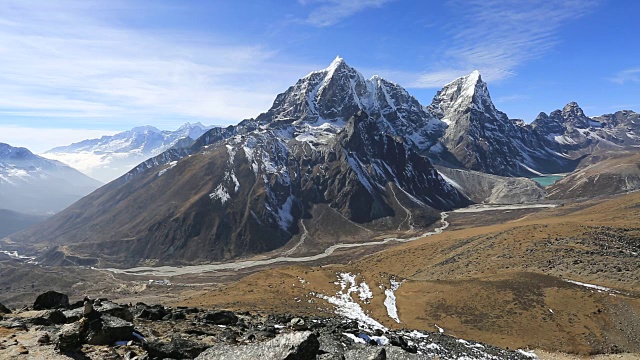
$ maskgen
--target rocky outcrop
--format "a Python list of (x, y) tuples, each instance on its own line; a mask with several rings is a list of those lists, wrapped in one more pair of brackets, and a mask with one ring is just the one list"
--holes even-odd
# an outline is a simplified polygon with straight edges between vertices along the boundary
[[(68, 324), (35, 325), (30, 316), (42, 316), (25, 309), (10, 315), (10, 319), (0, 321), (0, 328), (23, 332), (22, 339), (32, 333), (33, 341), (25, 342), (28, 347), (17, 342), (0, 346), (0, 355), (19, 353), (44, 358), (70, 358), (157, 359), (271, 359), (291, 360), (318, 359), (388, 359), (392, 360), (411, 359), (469, 359), (506, 358), (516, 360), (530, 359), (532, 355), (526, 353), (506, 350), (484, 344), (458, 339), (439, 333), (383, 329), (371, 330), (340, 318), (297, 317), (290, 314), (271, 315), (248, 312), (239, 313), (217, 310), (206, 311), (195, 308), (173, 308), (161, 306), (151, 306), (140, 303), (135, 305), (119, 305), (104, 299), (85, 299), (70, 305), (83, 312), (80, 319), (67, 317)], [(143, 309), (162, 308), (169, 314), (183, 314), (185, 317), (166, 316), (161, 319), (152, 320), (136, 317), (132, 322), (106, 313), (128, 317), (126, 312), (113, 312), (114, 305), (133, 313)], [(226, 325), (217, 324), (221, 318)]]
[(242, 360), (265, 359), (282, 359), (315, 360), (320, 346), (317, 335), (308, 331), (304, 332), (291, 333), (279, 335), (275, 338), (264, 343), (251, 344), (245, 346), (231, 347), (224, 345), (219, 345), (209, 348), (198, 356), (195, 360)]
[(6, 306), (1, 303), (0, 304), (0, 314), (11, 314), (12, 312), (11, 310), (6, 307)]

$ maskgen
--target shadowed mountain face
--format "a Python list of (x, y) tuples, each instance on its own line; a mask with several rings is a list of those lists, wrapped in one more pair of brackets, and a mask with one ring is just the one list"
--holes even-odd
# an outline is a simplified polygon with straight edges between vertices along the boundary
[[(359, 111), (325, 143), (312, 145), (308, 142), (279, 136), (283, 128), (248, 131), (206, 145), (181, 160), (143, 171), (132, 177), (111, 183), (83, 199), (64, 212), (16, 237), (20, 242), (35, 239), (54, 245), (65, 245), (65, 250), (80, 257), (100, 257), (108, 263), (135, 264), (144, 259), (166, 263), (192, 262), (229, 259), (273, 250), (284, 245), (298, 232), (298, 219), (310, 216), (310, 211), (316, 204), (327, 204), (352, 222), (365, 223), (407, 214), (396, 214), (394, 207), (403, 199), (409, 199), (405, 206), (431, 209), (433, 221), (439, 212), (468, 204), (468, 200), (439, 176), (427, 158), (419, 155), (400, 138), (384, 132), (376, 121), (363, 111)], [(52, 248), (46, 257), (59, 258), (61, 249)], [(47, 228), (44, 238), (37, 236)]]
[(4, 237), (11, 234), (25, 229), (44, 220), (47, 217), (43, 216), (24, 214), (4, 209), (0, 209), (0, 238)]
[(57, 161), (49, 160), (34, 154), (24, 148), (18, 148), (5, 144), (0, 143), (0, 206), (6, 209), (31, 214), (45, 214), (60, 211), (85, 195), (99, 187), (101, 183), (81, 173), (76, 170)]
[(553, 173), (575, 168), (575, 162), (559, 154), (543, 144), (540, 138), (530, 127), (519, 121), (509, 119), (506, 114), (497, 110), (491, 100), (486, 83), (482, 81), (480, 74), (476, 70), (472, 74), (458, 79), (448, 84), (436, 94), (428, 110), (447, 125), (444, 135), (440, 140), (442, 145), (439, 149), (445, 149), (451, 153), (459, 166), (469, 169), (504, 176), (530, 176), (540, 173)]

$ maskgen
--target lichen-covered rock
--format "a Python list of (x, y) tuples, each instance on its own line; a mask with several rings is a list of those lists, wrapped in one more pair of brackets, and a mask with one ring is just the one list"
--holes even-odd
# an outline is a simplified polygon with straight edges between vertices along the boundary
[(231, 311), (222, 310), (220, 311), (211, 311), (206, 313), (203, 318), (207, 322), (212, 323), (216, 325), (230, 325), (234, 324), (238, 322), (238, 317)]
[(202, 353), (207, 347), (206, 345), (177, 336), (173, 336), (169, 342), (160, 341), (156, 340), (148, 341), (145, 347), (150, 356), (156, 358), (192, 359)]
[(311, 332), (305, 331), (279, 335), (270, 341), (242, 346), (218, 345), (208, 349), (198, 356), (196, 360), (251, 360), (260, 359), (283, 360), (315, 360), (319, 349), (319, 344), (317, 336)]
[(80, 348), (82, 344), (81, 333), (82, 325), (79, 321), (74, 323), (68, 324), (63, 325), (57, 334), (56, 347), (59, 351), (64, 352), (72, 352)]
[(93, 345), (113, 345), (116, 341), (129, 340), (131, 339), (134, 328), (133, 324), (119, 318), (108, 315), (102, 315), (100, 318), (92, 321), (85, 322), (85, 326), (83, 330), (83, 339), (85, 343)]

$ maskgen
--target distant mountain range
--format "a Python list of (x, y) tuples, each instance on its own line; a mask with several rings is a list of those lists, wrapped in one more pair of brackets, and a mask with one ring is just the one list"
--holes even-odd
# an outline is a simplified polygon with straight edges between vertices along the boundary
[(58, 212), (103, 184), (58, 161), (46, 159), (31, 152), (24, 148), (17, 148), (0, 142), (0, 208), (31, 214), (45, 214)]
[[(17, 241), (46, 242), (52, 246), (63, 245), (76, 256), (101, 259), (101, 264), (186, 263), (237, 258), (278, 249), (295, 238), (304, 240), (304, 221), (313, 221), (316, 227), (330, 228), (337, 234), (353, 233), (352, 229), (408, 231), (428, 225), (439, 219), (439, 212), (487, 199), (539, 198), (545, 194), (531, 181), (508, 182), (504, 176), (526, 176), (573, 171), (585, 156), (610, 149), (636, 151), (640, 145), (640, 126), (636, 112), (624, 111), (588, 119), (574, 102), (548, 116), (542, 114), (530, 126), (497, 110), (478, 71), (449, 83), (437, 93), (430, 105), (424, 107), (401, 86), (375, 76), (368, 80), (338, 57), (326, 69), (314, 71), (277, 96), (271, 108), (254, 119), (247, 119), (234, 126), (210, 129), (189, 146), (174, 147), (138, 165), (122, 177), (95, 192), (40, 225), (16, 236)], [(479, 184), (500, 184), (499, 193), (480, 188)], [(437, 171), (433, 164), (457, 171)]]
[(109, 182), (124, 174), (140, 163), (173, 147), (179, 147), (190, 146), (192, 142), (213, 127), (203, 125), (199, 123), (192, 124), (186, 123), (175, 131), (164, 131), (151, 126), (136, 127), (131, 130), (119, 133), (112, 136), (104, 136), (99, 139), (86, 140), (66, 146), (58, 147), (49, 150), (41, 155), (47, 158), (57, 160), (69, 165), (94, 178), (104, 182)]

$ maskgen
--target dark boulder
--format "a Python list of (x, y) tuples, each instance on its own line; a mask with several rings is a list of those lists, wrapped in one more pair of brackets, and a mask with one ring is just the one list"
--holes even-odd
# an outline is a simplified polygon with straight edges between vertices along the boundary
[(222, 310), (220, 311), (210, 311), (205, 314), (203, 318), (206, 322), (215, 324), (216, 325), (235, 325), (238, 321), (238, 317), (231, 311)]
[(171, 315), (171, 312), (162, 306), (158, 305), (149, 306), (142, 303), (138, 303), (134, 310), (134, 314), (135, 318), (155, 321), (162, 320), (168, 315)]
[(9, 314), (13, 312), (1, 303), (0, 304), (0, 314)]
[(83, 316), (83, 308), (81, 307), (79, 308), (75, 308), (71, 310), (69, 310), (63, 311), (64, 316), (66, 317), (66, 321), (67, 323), (71, 323), (80, 320)]
[(67, 295), (53, 291), (48, 291), (38, 296), (35, 301), (33, 307), (34, 310), (42, 310), (64, 308), (69, 308), (69, 299)]
[(122, 319), (129, 322), (133, 321), (134, 317), (132, 312), (127, 308), (113, 302), (109, 301), (101, 301), (100, 305), (94, 306), (94, 310), (104, 315), (108, 315)]
[(133, 324), (116, 317), (108, 315), (102, 315), (100, 318), (86, 323), (82, 335), (84, 342), (91, 345), (112, 345), (117, 341), (128, 340), (132, 340), (132, 334), (134, 330)]
[(283, 334), (269, 341), (262, 343), (258, 343), (241, 346), (225, 345), (220, 344), (210, 348), (205, 351), (196, 358), (198, 360), (250, 360), (259, 359), (282, 360), (315, 360), (319, 349), (319, 344), (317, 336), (313, 333), (308, 331)]
[(180, 311), (174, 311), (171, 316), (171, 319), (174, 320), (184, 320), (186, 319), (186, 315), (184, 312)]
[(62, 311), (58, 310), (46, 310), (34, 317), (27, 320), (30, 323), (34, 325), (45, 325), (45, 326), (57, 324), (63, 324), (67, 323), (67, 318)]
[(158, 358), (162, 359), (166, 358), (181, 359), (193, 359), (204, 351), (209, 346), (207, 345), (192, 341), (178, 336), (172, 337), (170, 342), (165, 342), (157, 340), (149, 340), (144, 346), (148, 353), (153, 358)]
[(62, 352), (73, 352), (80, 348), (82, 345), (81, 333), (82, 329), (82, 324), (78, 322), (69, 324), (63, 325), (57, 334), (56, 345), (56, 349)]

